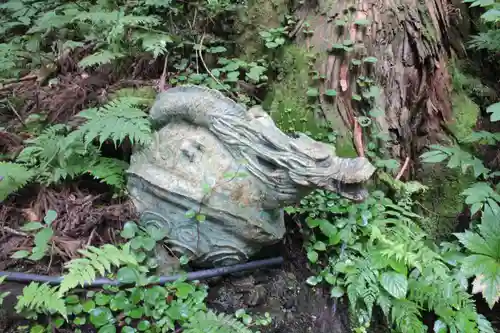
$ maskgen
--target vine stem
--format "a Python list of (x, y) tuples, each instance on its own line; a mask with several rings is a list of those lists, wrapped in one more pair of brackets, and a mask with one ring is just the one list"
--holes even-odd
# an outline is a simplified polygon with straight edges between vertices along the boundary
[(410, 159), (411, 158), (407, 157), (401, 169), (395, 178), (395, 180), (399, 180), (402, 176), (407, 168), (409, 164)]

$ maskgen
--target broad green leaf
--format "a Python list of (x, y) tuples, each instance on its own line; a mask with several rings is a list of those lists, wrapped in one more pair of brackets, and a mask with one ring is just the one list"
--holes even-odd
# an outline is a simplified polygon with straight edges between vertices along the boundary
[(46, 246), (46, 245), (50, 240), (53, 235), (53, 231), (52, 229), (48, 227), (44, 227), (44, 228), (37, 232), (37, 233), (34, 238), (34, 242), (37, 247), (41, 247)]
[(129, 221), (125, 223), (123, 229), (120, 234), (122, 238), (129, 239), (134, 238), (138, 230), (138, 227), (136, 223), (132, 221)]
[(332, 237), (336, 235), (337, 233), (337, 229), (333, 224), (326, 220), (320, 220), (319, 227), (323, 234), (328, 237)]
[(438, 163), (443, 161), (447, 159), (449, 155), (440, 151), (431, 151), (429, 152), (423, 153), (420, 157), (424, 163)]
[(132, 283), (136, 281), (137, 281), (138, 277), (137, 271), (135, 269), (128, 267), (123, 267), (118, 270), (117, 275), (117, 280), (123, 283)]
[(315, 242), (313, 247), (314, 247), (315, 250), (320, 251), (325, 251), (326, 249), (326, 244), (324, 242), (318, 241), (316, 242)]
[(497, 102), (487, 107), (486, 112), (491, 114), (490, 116), (490, 120), (494, 122), (500, 120), (500, 102)]
[(16, 252), (12, 254), (11, 258), (16, 259), (22, 259), (27, 257), (32, 253), (26, 250), (19, 250), (21, 251), (16, 251)]
[(316, 88), (309, 88), (306, 93), (307, 95), (307, 96), (311, 97), (315, 97), (319, 96), (319, 90)]
[(105, 307), (94, 308), (90, 313), (90, 322), (98, 328), (111, 323), (114, 323), (115, 319), (115, 318), (111, 310)]
[(320, 276), (309, 276), (311, 277), (307, 278), (306, 283), (312, 286), (314, 286), (321, 282), (322, 281), (322, 277)]
[(50, 226), (53, 221), (57, 218), (57, 212), (53, 210), (48, 210), (44, 218), (44, 222), (48, 225)]
[(344, 295), (344, 291), (341, 287), (337, 286), (333, 287), (332, 287), (330, 291), (330, 296), (333, 298), (339, 298), (343, 296)]
[(37, 222), (29, 222), (22, 226), (20, 229), (24, 231), (32, 231), (40, 229), (44, 227), (41, 223)]
[(406, 276), (402, 274), (394, 272), (383, 272), (380, 277), (380, 282), (382, 286), (389, 294), (398, 299), (402, 299), (406, 297), (407, 292), (408, 288), (408, 282)]
[(307, 256), (310, 262), (315, 263), (317, 262), (319, 256), (317, 252), (312, 250), (307, 252)]
[(337, 95), (337, 91), (333, 89), (329, 89), (325, 91), (325, 95), (332, 97), (336, 96)]
[(363, 60), (363, 62), (368, 63), (373, 63), (377, 62), (377, 58), (375, 57), (365, 57)]

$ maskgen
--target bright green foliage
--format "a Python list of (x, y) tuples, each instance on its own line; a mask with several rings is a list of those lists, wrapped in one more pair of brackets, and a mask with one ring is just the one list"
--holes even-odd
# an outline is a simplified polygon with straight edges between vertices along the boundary
[(34, 247), (30, 251), (24, 250), (16, 251), (12, 256), (12, 258), (17, 259), (27, 258), (31, 260), (36, 261), (40, 260), (46, 256), (51, 248), (52, 242), (51, 240), (54, 233), (53, 229), (51, 227), (52, 222), (57, 219), (57, 213), (53, 210), (48, 210), (44, 218), (43, 222), (29, 222), (24, 225), (20, 229), (26, 232), (31, 232), (36, 231), (34, 238)]
[(420, 157), (424, 163), (438, 163), (449, 159), (447, 166), (449, 168), (458, 168), (465, 174), (471, 168), (475, 177), (489, 177), (490, 170), (484, 166), (481, 160), (457, 146), (455, 147), (447, 147), (440, 145), (429, 145), (433, 150), (423, 153)]
[(463, 261), (462, 266), (462, 270), (466, 277), (476, 276), (474, 284), (483, 285), (479, 288), (491, 309), (500, 297), (500, 213), (494, 214), (490, 212), (485, 212), (482, 217), (481, 223), (477, 227), (477, 232), (468, 230), (462, 233), (454, 234), (470, 253)]
[(0, 202), (4, 200), (9, 194), (16, 191), (24, 186), (31, 180), (34, 175), (34, 171), (29, 169), (23, 165), (15, 163), (5, 162), (0, 162), (0, 175), (2, 178), (0, 181)]
[(100, 108), (94, 108), (86, 109), (77, 115), (84, 118), (88, 121), (76, 131), (75, 136), (82, 135), (85, 147), (88, 147), (94, 140), (98, 140), (101, 146), (106, 140), (110, 140), (116, 144), (121, 143), (127, 136), (131, 143), (144, 145), (150, 142), (151, 138), (151, 128), (146, 112), (135, 106), (143, 100), (132, 97), (122, 97), (111, 102)]
[(217, 314), (210, 310), (206, 312), (198, 312), (183, 326), (183, 332), (188, 333), (253, 333), (244, 324), (232, 316), (222, 313)]
[(307, 283), (314, 285), (325, 282), (330, 286), (332, 297), (340, 297), (347, 294), (352, 309), (359, 319), (359, 325), (369, 325), (374, 306), (380, 307), (393, 324), (397, 332), (414, 333), (422, 333), (428, 331), (422, 321), (422, 311), (432, 311), (437, 315), (441, 324), (452, 332), (489, 332), (479, 326), (480, 317), (476, 311), (473, 300), (464, 287), (463, 283), (464, 279), (457, 267), (447, 258), (456, 252), (444, 253), (430, 242), (426, 234), (416, 225), (421, 217), (410, 211), (411, 205), (408, 199), (395, 203), (376, 190), (364, 203), (354, 204), (333, 194), (318, 191), (301, 201), (301, 208), (288, 210), (288, 212), (308, 213), (306, 221), (310, 231), (310, 241), (307, 246), (308, 257), (314, 263), (320, 264), (322, 268), (318, 274), (309, 278)]
[(65, 266), (69, 271), (64, 277), (59, 290), (59, 295), (61, 296), (68, 291), (77, 286), (92, 282), (96, 277), (97, 271), (102, 276), (111, 271), (113, 266), (118, 267), (125, 265), (137, 266), (138, 264), (136, 258), (130, 251), (130, 245), (127, 245), (120, 249), (110, 244), (106, 244), (99, 248), (91, 246), (87, 247), (87, 249), (78, 251), (85, 257), (74, 259), (65, 265)]
[(494, 0), (463, 0), (464, 3), (469, 3), (471, 7), (481, 7), (486, 9), (481, 16), (481, 20), (488, 26), (488, 30), (481, 32), (477, 35), (472, 37), (469, 43), (470, 48), (481, 50), (482, 49), (495, 53), (500, 50), (500, 33), (496, 24), (500, 19), (500, 3)]
[(111, 158), (102, 157), (98, 147), (92, 144), (96, 141), (101, 145), (109, 139), (116, 145), (123, 143), (125, 139), (129, 139), (132, 144), (143, 145), (150, 142), (152, 130), (146, 113), (136, 105), (144, 103), (144, 99), (133, 97), (121, 97), (100, 108), (92, 108), (83, 111), (78, 115), (88, 120), (77, 129), (72, 131), (69, 126), (62, 124), (57, 124), (46, 128), (41, 134), (36, 137), (25, 141), (26, 146), (17, 157), (16, 163), (0, 163), (0, 171), (8, 181), (0, 182), (0, 194), (4, 197), (20, 188), (30, 180), (48, 185), (77, 177), (84, 174), (89, 174), (112, 187), (120, 194), (124, 194), (125, 186), (124, 171), (128, 168), (128, 164), (123, 161)]
[[(500, 225), (500, 193), (487, 181), (492, 178), (498, 176), (500, 172), (493, 172), (484, 166), (479, 159), (457, 147), (445, 147), (434, 145), (433, 150), (423, 154), (421, 157), (424, 162), (431, 163), (438, 163), (450, 158), (447, 167), (452, 168), (458, 168), (465, 174), (470, 166), (476, 179), (483, 178), (484, 182), (479, 180), (461, 194), (465, 196), (465, 203), (470, 206), (472, 217), (478, 212), (482, 213), (482, 220), (477, 228), (478, 232), (468, 230), (463, 233), (455, 234), (463, 246), (468, 250), (470, 255), (459, 262), (462, 274), (467, 277), (475, 276), (474, 287), (473, 291), (482, 293), (491, 308), (498, 301), (500, 293), (500, 248), (500, 237), (498, 232)], [(477, 141), (484, 140), (488, 143), (496, 143), (496, 135), (484, 131), (471, 136), (468, 141)], [(493, 104), (488, 110), (493, 122), (499, 119), (497, 113), (497, 104)]]
[[(129, 241), (120, 248), (107, 244), (99, 248), (91, 247), (80, 251), (84, 258), (72, 259), (66, 266), (70, 271), (63, 276), (62, 284), (58, 287), (51, 287), (34, 283), (25, 288), (16, 309), (36, 321), (38, 314), (45, 314), (51, 317), (48, 325), (34, 325), (39, 332), (47, 333), (59, 328), (80, 332), (81, 325), (88, 324), (99, 332), (116, 332), (116, 326), (120, 322), (121, 332), (140, 332), (161, 333), (172, 332), (181, 327), (183, 332), (252, 333), (249, 327), (269, 325), (271, 316), (267, 313), (264, 318), (253, 318), (242, 310), (238, 311), (235, 316), (219, 314), (207, 309), (205, 302), (208, 292), (206, 285), (187, 282), (182, 278), (174, 282), (163, 285), (150, 285), (158, 278), (150, 273), (158, 266), (150, 264), (156, 260), (153, 248), (162, 238), (160, 231), (149, 227), (145, 232), (134, 222), (128, 221), (120, 234)], [(92, 282), (98, 272), (101, 277), (112, 273), (119, 282), (130, 284), (125, 288), (107, 285), (98, 291), (90, 290), (86, 292), (68, 293), (74, 288), (86, 282)], [(146, 244), (146, 237), (152, 241), (152, 246)]]
[(93, 164), (89, 166), (88, 173), (92, 175), (96, 179), (100, 180), (102, 182), (114, 187), (114, 188), (121, 189), (125, 188), (125, 179), (124, 177), (125, 171), (128, 167), (128, 164), (124, 161), (112, 158), (99, 157)]
[(45, 313), (49, 314), (53, 314), (57, 313), (65, 317), (67, 316), (67, 311), (64, 300), (59, 297), (57, 287), (52, 287), (47, 284), (41, 284), (33, 282), (23, 288), (23, 294), (18, 297), (18, 302), (15, 308), (17, 312)]
[(486, 110), (487, 113), (490, 113), (490, 119), (492, 122), (499, 121), (500, 119), (500, 102), (498, 103), (496, 103), (489, 106), (488, 107)]

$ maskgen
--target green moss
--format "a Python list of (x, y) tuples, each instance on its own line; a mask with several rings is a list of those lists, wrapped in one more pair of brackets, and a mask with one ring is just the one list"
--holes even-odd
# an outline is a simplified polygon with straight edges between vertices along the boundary
[(445, 239), (454, 230), (458, 215), (463, 211), (464, 205), (464, 197), (460, 194), (476, 181), (472, 175), (463, 175), (460, 171), (449, 169), (442, 165), (426, 165), (423, 177), (425, 181), (424, 185), (428, 185), (428, 190), (421, 196), (419, 200), (422, 216), (427, 216), (428, 218), (422, 226), (435, 240)]
[(284, 131), (289, 132), (296, 131), (313, 133), (313, 135), (326, 132), (315, 115), (317, 105), (310, 100), (311, 98), (307, 96), (307, 91), (312, 83), (309, 74), (309, 58), (307, 53), (303, 48), (293, 45), (286, 47), (283, 51), (283, 57), (280, 64), (283, 71), (278, 79), (269, 90), (270, 91), (264, 103), (264, 107), (270, 111), (271, 116), (277, 125)]
[(336, 155), (342, 157), (349, 157), (353, 158), (358, 157), (358, 154), (354, 146), (352, 136), (348, 134), (345, 134), (347, 135), (337, 137), (336, 144)]
[(452, 102), (453, 110), (454, 122), (449, 125), (449, 127), (458, 139), (461, 140), (465, 138), (471, 134), (476, 124), (478, 118), (480, 114), (480, 110), (479, 106), (475, 103), (464, 93), (452, 93)]
[(245, 60), (250, 60), (258, 58), (258, 56), (262, 51), (262, 41), (259, 32), (270, 28), (276, 28), (280, 26), (284, 17), (288, 13), (287, 1), (281, 0), (249, 0), (246, 9), (239, 12), (239, 17), (235, 25), (236, 31), (239, 31), (238, 45), (242, 46), (240, 57)]

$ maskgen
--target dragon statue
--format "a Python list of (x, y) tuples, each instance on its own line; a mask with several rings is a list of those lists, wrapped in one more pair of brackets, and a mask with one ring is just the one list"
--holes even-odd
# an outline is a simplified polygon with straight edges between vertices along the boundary
[(334, 191), (351, 200), (362, 201), (368, 194), (362, 184), (374, 174), (375, 168), (366, 158), (343, 158), (336, 156), (332, 146), (316, 141), (301, 132), (290, 137), (278, 129), (269, 115), (260, 107), (246, 108), (216, 90), (200, 86), (184, 85), (159, 93), (150, 111), (150, 117), (155, 129), (155, 137), (150, 145), (136, 149), (132, 155), (128, 175), (127, 189), (140, 215), (141, 224), (164, 228), (168, 236), (165, 245), (176, 254), (189, 256), (192, 261), (202, 266), (218, 266), (229, 265), (245, 261), (263, 247), (278, 242), (285, 232), (283, 207), (297, 202), (316, 189)]

